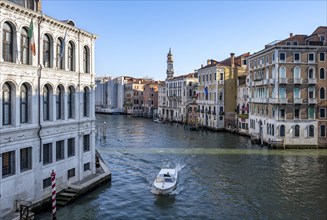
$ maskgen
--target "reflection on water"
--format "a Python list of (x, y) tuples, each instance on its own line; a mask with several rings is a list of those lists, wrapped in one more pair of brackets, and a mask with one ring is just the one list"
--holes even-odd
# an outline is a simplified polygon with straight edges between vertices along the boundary
[[(150, 120), (123, 116), (97, 115), (98, 119), (97, 124), (98, 131), (97, 148), (112, 171), (112, 183), (85, 196), (68, 206), (58, 210), (58, 219), (326, 219), (327, 213), (327, 150), (269, 150), (252, 144), (248, 138), (221, 132), (195, 132), (184, 130), (182, 126), (154, 123)], [(152, 193), (153, 182), (162, 167), (179, 167), (179, 172), (177, 186), (173, 193), (167, 196), (159, 196)], [(38, 214), (37, 219), (51, 219), (51, 213)], [(104, 121), (106, 121), (106, 141), (100, 138), (102, 134)]]

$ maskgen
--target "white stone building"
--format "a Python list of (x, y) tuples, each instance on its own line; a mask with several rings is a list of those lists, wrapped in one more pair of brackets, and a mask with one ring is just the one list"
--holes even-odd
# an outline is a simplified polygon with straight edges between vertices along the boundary
[[(0, 116), (0, 217), (14, 209), (15, 201), (20, 200), (35, 202), (51, 196), (51, 180), (50, 175), (53, 169), (57, 175), (57, 190), (64, 188), (95, 173), (95, 142), (94, 75), (94, 47), (96, 36), (76, 27), (73, 21), (60, 21), (47, 16), (41, 12), (41, 1), (28, 0), (24, 1), (4, 1), (0, 0), (0, 9)], [(36, 48), (36, 55), (32, 53), (29, 34), (30, 23), (34, 24), (33, 31)]]
[(103, 113), (123, 113), (124, 111), (124, 85), (127, 81), (124, 76), (119, 76), (121, 77), (100, 77), (96, 78), (96, 87), (95, 92), (96, 100), (95, 105), (96, 103), (96, 112)]

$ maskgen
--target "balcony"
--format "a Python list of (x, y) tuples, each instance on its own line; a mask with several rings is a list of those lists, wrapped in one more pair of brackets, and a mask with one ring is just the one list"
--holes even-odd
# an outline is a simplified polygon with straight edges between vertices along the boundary
[(255, 81), (255, 86), (259, 86), (263, 85), (263, 81)]
[(308, 84), (317, 84), (317, 79), (315, 78), (308, 78)]
[(275, 79), (271, 78), (269, 80), (269, 84), (274, 84), (275, 83)]
[(224, 80), (220, 80), (219, 79), (218, 84), (224, 84)]
[(302, 98), (294, 98), (294, 104), (302, 104), (303, 100), (302, 102)]
[(279, 84), (287, 84), (288, 82), (287, 78), (279, 78)]
[(308, 100), (308, 104), (317, 104), (317, 99), (315, 98), (309, 98)]
[(302, 84), (302, 79), (300, 78), (294, 78), (294, 84)]
[(269, 83), (269, 79), (263, 79), (262, 82), (263, 85), (268, 85)]
[(288, 102), (287, 98), (279, 98), (278, 101), (279, 104), (287, 104)]

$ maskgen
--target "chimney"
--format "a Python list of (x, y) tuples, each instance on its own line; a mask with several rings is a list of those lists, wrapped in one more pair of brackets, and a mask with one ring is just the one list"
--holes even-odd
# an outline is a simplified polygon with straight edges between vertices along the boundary
[(234, 57), (235, 53), (230, 53), (231, 59), (231, 67), (234, 68)]
[(290, 33), (290, 38), (293, 37), (293, 33)]
[(201, 68), (203, 68), (203, 64), (201, 64)]
[(210, 59), (207, 60), (207, 65), (210, 65), (211, 63)]

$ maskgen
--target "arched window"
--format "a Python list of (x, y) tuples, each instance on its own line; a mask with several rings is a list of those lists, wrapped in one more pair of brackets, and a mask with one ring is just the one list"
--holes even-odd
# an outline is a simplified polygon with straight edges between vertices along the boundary
[(12, 89), (9, 83), (5, 83), (3, 86), (2, 90), (3, 108), (2, 112), (3, 116), (3, 125), (10, 125), (12, 116), (11, 118), (12, 111), (11, 113), (12, 97)]
[(274, 136), (274, 125), (272, 125), (271, 128), (271, 135)]
[(3, 49), (2, 53), (3, 59), (5, 62), (14, 62), (13, 55), (13, 29), (11, 25), (7, 22), (6, 21), (3, 25), (3, 45)]
[(64, 47), (63, 49), (64, 44), (62, 39), (60, 38), (58, 38), (57, 43), (57, 51), (56, 49), (57, 55), (57, 68), (60, 69), (64, 69)]
[(325, 79), (326, 75), (325, 77), (325, 69), (324, 68), (320, 68), (320, 79)]
[(30, 8), (28, 9), (34, 10), (34, 0), (27, 0), (27, 8)]
[(314, 126), (312, 125), (309, 126), (308, 137), (314, 137)]
[(279, 136), (281, 137), (285, 137), (285, 126), (283, 125), (281, 125), (279, 131)]
[(51, 64), (52, 66), (51, 57), (51, 44), (50, 37), (46, 34), (45, 33), (43, 40), (43, 63), (44, 67), (52, 67)]
[(45, 85), (43, 89), (43, 120), (46, 121), (50, 120), (50, 90), (49, 85)]
[(272, 69), (272, 78), (275, 79), (276, 77), (276, 70), (274, 66)]
[(323, 88), (320, 88), (320, 90), (319, 95), (321, 100), (324, 100), (325, 98), (325, 88), (321, 87)]
[(63, 119), (63, 90), (62, 86), (58, 86), (57, 89), (56, 106), (56, 117), (57, 121), (59, 119)]
[(68, 109), (68, 118), (70, 119), (74, 117), (74, 89), (71, 85), (68, 89), (67, 105)]
[(282, 67), (279, 68), (279, 78), (286, 78), (286, 68), (282, 66)]
[(84, 88), (83, 97), (83, 116), (85, 117), (89, 116), (89, 93), (88, 88)]
[(74, 71), (75, 69), (74, 61), (75, 57), (75, 52), (74, 54), (75, 48), (73, 42), (70, 41), (68, 44), (68, 68), (70, 71)]
[(314, 79), (315, 77), (314, 68), (310, 67), (308, 70), (308, 78), (310, 79)]
[(21, 51), (20, 62), (23, 64), (29, 64), (29, 43), (28, 32), (25, 27), (24, 29), (23, 27), (21, 34), (21, 43), (20, 48), (21, 46)]
[(308, 91), (309, 95), (308, 93), (310, 99), (316, 98), (315, 97), (315, 90), (314, 86), (310, 86), (308, 87)]
[(23, 123), (27, 123), (28, 121), (28, 100), (29, 102), (28, 93), (28, 87), (26, 83), (23, 83), (20, 90), (20, 122)]
[(84, 73), (89, 73), (90, 71), (90, 57), (89, 48), (86, 46), (84, 46), (83, 51), (83, 67)]
[(300, 135), (300, 126), (299, 125), (295, 125), (295, 129), (294, 134), (295, 137), (299, 137)]
[(300, 67), (296, 66), (294, 69), (294, 77), (293, 75), (294, 79), (300, 79), (301, 77)]

